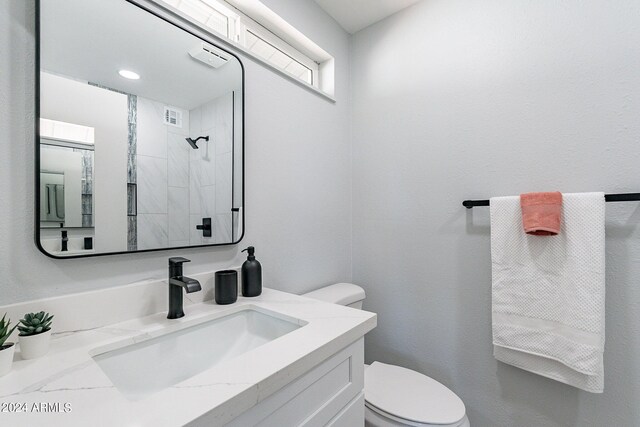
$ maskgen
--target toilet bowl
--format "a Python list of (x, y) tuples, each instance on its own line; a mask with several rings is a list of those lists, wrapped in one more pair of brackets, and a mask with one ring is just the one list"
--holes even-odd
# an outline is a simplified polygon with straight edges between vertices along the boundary
[[(429, 377), (420, 373), (403, 367), (378, 362), (374, 362), (370, 365), (365, 365), (365, 427), (399, 427), (404, 426), (427, 427), (470, 427), (463, 401), (444, 385)], [(361, 287), (348, 283), (339, 283), (302, 295), (306, 297), (360, 309), (366, 295)]]

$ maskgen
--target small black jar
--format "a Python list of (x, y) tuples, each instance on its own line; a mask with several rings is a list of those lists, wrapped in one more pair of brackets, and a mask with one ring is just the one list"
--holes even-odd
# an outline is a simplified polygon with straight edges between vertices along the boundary
[(225, 305), (234, 303), (237, 301), (238, 293), (238, 274), (236, 270), (223, 270), (215, 273), (215, 300), (218, 305)]

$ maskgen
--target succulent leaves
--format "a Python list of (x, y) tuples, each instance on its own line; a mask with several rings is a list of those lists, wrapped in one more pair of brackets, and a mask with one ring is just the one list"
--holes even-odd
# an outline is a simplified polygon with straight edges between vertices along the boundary
[(20, 320), (20, 325), (18, 325), (19, 335), (22, 336), (30, 336), (35, 335), (49, 331), (51, 327), (52, 320), (54, 316), (42, 311), (38, 313), (29, 313), (25, 315), (23, 319)]
[(9, 328), (10, 324), (10, 320), (5, 321), (6, 315), (6, 313), (0, 321), (0, 349), (3, 347), (6, 341), (13, 332), (18, 325), (14, 325), (11, 329)]

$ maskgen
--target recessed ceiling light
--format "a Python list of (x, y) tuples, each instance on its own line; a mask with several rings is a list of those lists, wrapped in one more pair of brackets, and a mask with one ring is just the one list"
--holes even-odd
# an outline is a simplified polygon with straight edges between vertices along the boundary
[(140, 75), (132, 71), (128, 70), (121, 70), (118, 72), (121, 77), (132, 80), (136, 80), (140, 79)]

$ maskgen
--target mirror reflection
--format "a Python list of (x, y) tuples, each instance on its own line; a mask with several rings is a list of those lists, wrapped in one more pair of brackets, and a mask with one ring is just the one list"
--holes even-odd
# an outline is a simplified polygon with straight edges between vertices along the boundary
[(229, 244), (239, 241), (242, 235), (242, 191), (243, 69), (237, 58), (206, 40), (197, 37), (124, 0), (48, 0), (40, 5), (40, 44), (39, 193), (39, 243), (45, 252), (54, 256), (78, 256), (206, 245)]
[(72, 144), (68, 142), (51, 138), (41, 138), (40, 189), (40, 227), (45, 228), (93, 228), (93, 146), (81, 144)]

